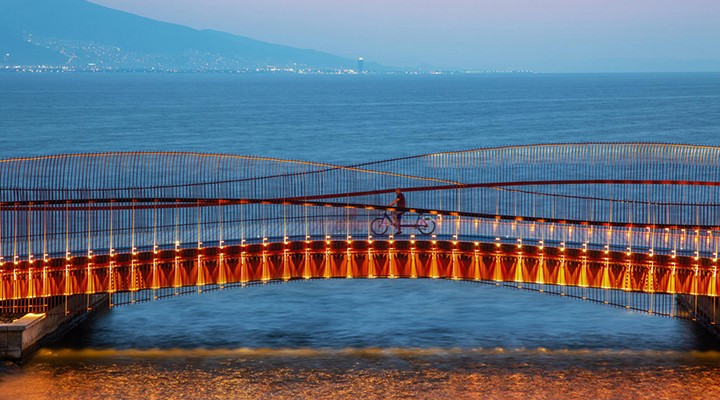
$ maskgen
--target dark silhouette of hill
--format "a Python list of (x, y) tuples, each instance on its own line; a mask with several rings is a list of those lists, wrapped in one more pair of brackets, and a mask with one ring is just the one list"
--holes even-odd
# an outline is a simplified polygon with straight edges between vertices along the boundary
[(35, 65), (40, 64), (85, 66), (92, 63), (102, 67), (125, 68), (148, 68), (206, 70), (243, 69), (265, 68), (269, 66), (286, 67), (295, 66), (328, 69), (352, 68), (356, 65), (355, 61), (319, 51), (301, 49), (258, 41), (249, 38), (211, 30), (198, 30), (183, 26), (154, 20), (100, 6), (83, 0), (0, 0), (0, 64), (11, 65)]

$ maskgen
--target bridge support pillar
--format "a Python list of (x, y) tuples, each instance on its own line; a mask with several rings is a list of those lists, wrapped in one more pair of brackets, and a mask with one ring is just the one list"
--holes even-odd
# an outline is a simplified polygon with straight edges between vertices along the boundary
[(695, 320), (701, 324), (706, 330), (713, 334), (716, 338), (720, 340), (720, 309), (718, 309), (720, 302), (717, 297), (689, 295), (678, 295), (677, 300), (681, 308), (691, 316)]
[[(65, 308), (76, 309), (73, 304), (63, 304), (45, 313), (29, 313), (10, 323), (0, 323), (0, 359), (18, 362), (23, 360), (41, 347), (58, 339), (87, 319), (91, 314), (108, 307), (108, 294), (92, 295), (92, 301), (89, 308), (80, 312), (66, 313)], [(68, 303), (76, 303), (84, 305), (87, 301), (86, 296), (80, 295), (69, 298)]]

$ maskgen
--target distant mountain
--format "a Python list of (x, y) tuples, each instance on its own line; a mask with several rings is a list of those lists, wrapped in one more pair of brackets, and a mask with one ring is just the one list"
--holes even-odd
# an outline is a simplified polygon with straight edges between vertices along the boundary
[(104, 7), (82, 0), (0, 0), (0, 65), (66, 65), (83, 67), (95, 63), (98, 67), (140, 69), (224, 70), (266, 68), (271, 65), (280, 68), (352, 69), (357, 66), (356, 61), (326, 53), (268, 43), (226, 33), (208, 30), (198, 30), (179, 25), (161, 22)]

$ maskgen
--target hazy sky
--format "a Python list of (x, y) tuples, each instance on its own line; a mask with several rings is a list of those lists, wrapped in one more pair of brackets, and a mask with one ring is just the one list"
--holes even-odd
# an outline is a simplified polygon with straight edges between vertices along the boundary
[(356, 0), (254, 0), (91, 0), (96, 3), (160, 20), (182, 24), (201, 29), (216, 29), (265, 41), (305, 48), (311, 48), (349, 57), (363, 56), (368, 60), (395, 66), (417, 66), (424, 63), (443, 68), (486, 69), (531, 69), (539, 71), (561, 71), (631, 69), (683, 69), (672, 65), (715, 65), (720, 71), (720, 0)]

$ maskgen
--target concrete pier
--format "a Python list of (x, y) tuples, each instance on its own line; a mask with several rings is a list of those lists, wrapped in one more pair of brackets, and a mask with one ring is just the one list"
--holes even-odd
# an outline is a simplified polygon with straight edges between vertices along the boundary
[(0, 324), (0, 359), (15, 361), (22, 361), (37, 349), (58, 339), (83, 322), (91, 315), (99, 310), (108, 308), (108, 295), (93, 295), (90, 299), (90, 306), (81, 312), (69, 313), (64, 310), (71, 309), (80, 309), (77, 305), (88, 302), (87, 296), (75, 296), (69, 299), (67, 303), (41, 314), (29, 313), (9, 323)]

